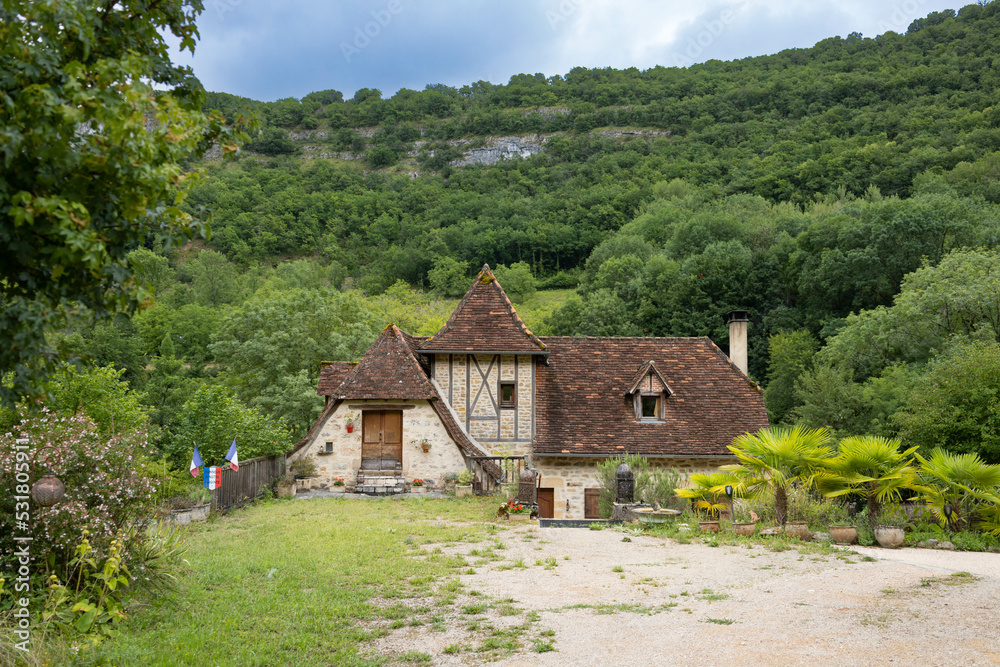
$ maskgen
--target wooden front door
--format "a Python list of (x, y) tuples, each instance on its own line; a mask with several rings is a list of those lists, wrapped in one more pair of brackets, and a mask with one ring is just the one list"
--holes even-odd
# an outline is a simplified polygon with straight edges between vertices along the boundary
[(539, 515), (540, 518), (554, 518), (554, 488), (539, 488), (537, 491), (537, 499)]
[(375, 470), (391, 470), (402, 469), (402, 411), (362, 411), (362, 469)]

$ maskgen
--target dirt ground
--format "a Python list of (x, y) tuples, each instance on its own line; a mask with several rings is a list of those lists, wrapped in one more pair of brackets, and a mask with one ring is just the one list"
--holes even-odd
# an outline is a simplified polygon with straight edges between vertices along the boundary
[[(398, 628), (375, 642), (371, 650), (384, 655), (418, 651), (430, 654), (433, 665), (677, 665), (1000, 665), (1000, 555), (908, 549), (857, 549), (832, 553), (771, 550), (765, 547), (710, 546), (611, 530), (527, 526), (500, 530), (492, 543), (448, 548), (449, 553), (464, 554), (476, 572), (460, 576), (464, 587), (457, 608), (471, 600), (507, 601), (507, 613), (496, 613), (497, 603), (477, 617), (488, 628), (509, 628), (529, 617), (531, 628), (520, 637), (523, 648), (515, 653), (483, 653), (466, 620), (470, 616), (457, 616), (445, 625)], [(538, 653), (539, 642), (550, 643), (553, 650)]]

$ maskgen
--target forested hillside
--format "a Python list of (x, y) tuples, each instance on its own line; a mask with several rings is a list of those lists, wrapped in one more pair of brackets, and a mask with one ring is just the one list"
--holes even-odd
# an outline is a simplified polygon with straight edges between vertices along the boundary
[[(154, 294), (151, 305), (128, 322), (53, 334), (61, 346), (123, 369), (160, 428), (161, 447), (183, 458), (191, 416), (213, 401), (238, 401), (300, 433), (321, 405), (314, 388), (320, 359), (356, 359), (388, 320), (416, 333), (430, 333), (447, 317), (448, 305), (431, 298), (460, 296), (481, 264), (488, 263), (526, 306), (532, 328), (542, 334), (627, 335), (709, 335), (725, 349), (724, 312), (738, 308), (751, 312), (750, 375), (765, 387), (773, 420), (832, 426), (843, 433), (907, 434), (1000, 460), (1000, 378), (998, 254), (1000, 216), (1000, 3), (929, 15), (900, 35), (832, 37), (808, 49), (686, 68), (572, 70), (564, 76), (516, 75), (504, 86), (481, 81), (459, 88), (436, 85), (383, 98), (381, 91), (365, 88), (346, 100), (334, 89), (269, 104), (212, 92), (208, 105), (234, 123), (240, 114), (256, 114), (262, 129), (234, 160), (196, 165), (207, 173), (182, 205), (199, 216), (211, 212), (211, 238), (177, 253), (137, 248), (131, 260)], [(467, 165), (469, 152), (495, 146), (498, 135), (532, 147), (524, 157)], [(970, 408), (961, 428), (929, 430), (921, 419), (957, 424), (956, 400)], [(576, 288), (573, 296), (539, 297), (554, 288)]]

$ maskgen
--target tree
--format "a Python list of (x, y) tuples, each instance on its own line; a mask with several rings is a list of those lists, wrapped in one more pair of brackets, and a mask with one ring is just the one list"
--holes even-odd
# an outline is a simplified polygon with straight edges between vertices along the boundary
[(185, 402), (170, 429), (170, 437), (166, 447), (177, 468), (187, 466), (196, 443), (205, 465), (221, 465), (233, 439), (236, 438), (240, 458), (244, 460), (256, 457), (282, 454), (290, 449), (292, 442), (287, 428), (279, 421), (244, 405), (226, 387), (203, 385)]
[(501, 264), (495, 268), (494, 273), (498, 281), (512, 301), (519, 303), (532, 296), (536, 291), (536, 282), (529, 265), (524, 262), (515, 262), (508, 267)]
[(902, 451), (900, 440), (874, 436), (851, 436), (839, 442), (839, 454), (823, 462), (823, 470), (817, 475), (817, 485), (820, 491), (831, 498), (854, 494), (866, 499), (869, 526), (873, 531), (877, 524), (882, 506), (899, 499), (903, 490), (910, 486), (914, 477), (914, 471), (911, 467), (912, 457), (918, 448), (914, 446)]
[(87, 369), (78, 369), (73, 365), (62, 366), (50, 384), (50, 391), (54, 398), (54, 408), (65, 414), (84, 414), (92, 420), (102, 435), (111, 436), (128, 431), (145, 430), (148, 422), (148, 415), (142, 404), (146, 395), (132, 391), (128, 383), (121, 380), (125, 371), (109, 366)]
[(811, 365), (812, 358), (819, 346), (814, 337), (806, 329), (793, 332), (780, 332), (769, 337), (768, 383), (764, 393), (766, 405), (771, 423), (780, 423), (784, 421), (790, 410), (798, 405), (795, 394), (795, 384), (798, 379)]
[(11, 382), (0, 385), (0, 396), (5, 402), (38, 390), (40, 378), (54, 366), (42, 334), (45, 326), (59, 322), (67, 309), (83, 305), (100, 318), (118, 309), (132, 310), (146, 295), (135, 283), (126, 256), (129, 249), (152, 238), (167, 248), (204, 231), (203, 224), (177, 205), (198, 175), (181, 167), (220, 141), (227, 153), (239, 132), (225, 125), (221, 115), (203, 113), (204, 90), (189, 68), (171, 64), (166, 34), (176, 37), (182, 50), (193, 50), (197, 34), (195, 19), (202, 9), (201, 0), (165, 0), (161, 2), (42, 2), (11, 0), (0, 7), (0, 137), (4, 176), (0, 181), (0, 305), (0, 375), (12, 372)]
[(722, 466), (720, 470), (734, 473), (739, 480), (734, 489), (745, 497), (753, 497), (768, 492), (774, 492), (776, 519), (783, 526), (787, 519), (787, 490), (794, 483), (811, 484), (813, 476), (831, 452), (829, 448), (830, 434), (825, 428), (808, 430), (797, 426), (762, 429), (756, 434), (747, 433), (736, 438), (728, 448), (738, 459), (740, 463)]
[(1000, 503), (1000, 465), (989, 465), (974, 453), (958, 454), (935, 447), (926, 458), (916, 453), (916, 458), (919, 463), (915, 488), (942, 524), (946, 522), (945, 505), (950, 504), (953, 511), (952, 527), (960, 529), (969, 528), (975, 521), (988, 517), (993, 521), (986, 527), (1000, 536), (1000, 514), (996, 511)]
[(470, 284), (468, 276), (469, 266), (468, 262), (459, 261), (447, 256), (440, 256), (434, 260), (433, 268), (428, 273), (428, 278), (431, 288), (436, 292), (445, 297), (455, 297), (464, 295)]

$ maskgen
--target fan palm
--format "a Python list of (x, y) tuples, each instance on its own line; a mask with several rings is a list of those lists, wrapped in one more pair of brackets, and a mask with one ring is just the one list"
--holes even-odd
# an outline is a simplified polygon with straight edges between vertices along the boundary
[(732, 473), (724, 472), (696, 473), (690, 475), (689, 480), (693, 485), (674, 489), (677, 497), (689, 499), (696, 510), (706, 510), (709, 517), (716, 516), (721, 511), (728, 509), (728, 499), (725, 495), (725, 486), (730, 485), (734, 486), (734, 497), (740, 497), (736, 491), (738, 480)]
[(866, 499), (869, 525), (874, 529), (883, 504), (899, 500), (902, 490), (912, 485), (915, 472), (911, 465), (913, 455), (918, 448), (914, 446), (901, 452), (899, 440), (875, 436), (854, 436), (843, 439), (840, 443), (838, 455), (824, 462), (824, 469), (817, 474), (816, 481), (818, 489), (829, 497), (838, 497), (854, 493)]
[(1000, 465), (986, 464), (976, 453), (956, 454), (936, 447), (926, 459), (917, 453), (916, 458), (919, 463), (915, 488), (942, 524), (946, 521), (945, 506), (950, 504), (952, 511), (951, 523), (960, 529), (970, 526), (975, 519), (984, 523), (983, 527), (1000, 535), (1000, 514), (996, 509), (1000, 502)]
[(747, 433), (736, 438), (728, 448), (740, 460), (738, 464), (722, 466), (721, 470), (734, 473), (738, 480), (734, 490), (744, 497), (753, 497), (770, 491), (774, 493), (776, 519), (783, 526), (787, 520), (787, 489), (794, 483), (811, 484), (813, 476), (824, 460), (830, 456), (830, 433), (826, 428), (806, 429), (796, 426), (760, 430), (755, 434)]

